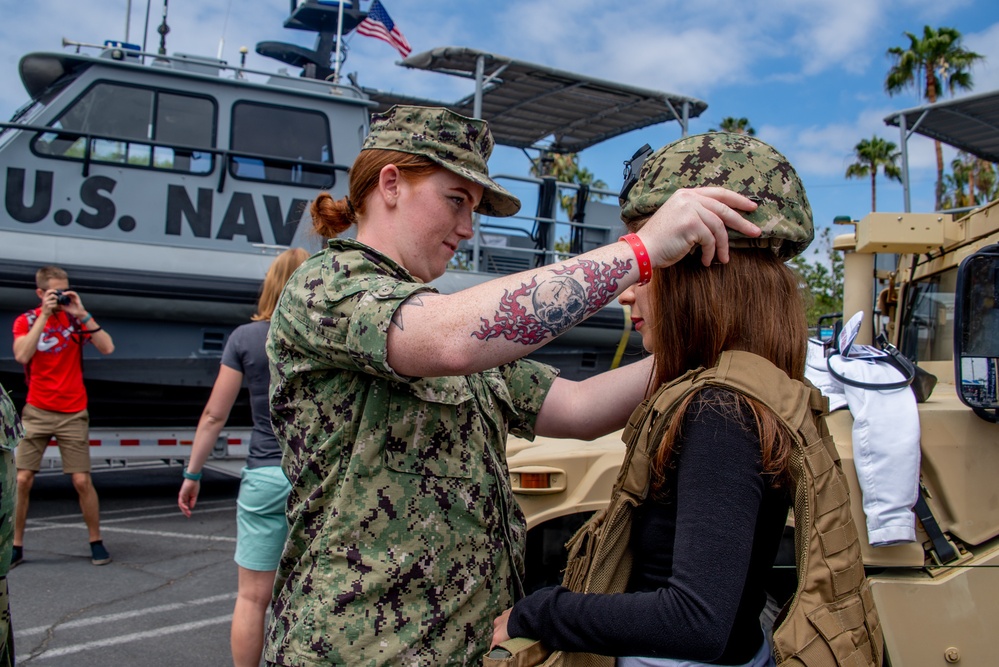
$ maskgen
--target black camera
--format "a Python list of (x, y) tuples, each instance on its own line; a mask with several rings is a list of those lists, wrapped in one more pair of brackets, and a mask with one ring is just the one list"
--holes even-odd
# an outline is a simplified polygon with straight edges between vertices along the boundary
[(61, 290), (56, 290), (55, 292), (57, 304), (64, 307), (70, 305), (72, 302), (72, 298)]

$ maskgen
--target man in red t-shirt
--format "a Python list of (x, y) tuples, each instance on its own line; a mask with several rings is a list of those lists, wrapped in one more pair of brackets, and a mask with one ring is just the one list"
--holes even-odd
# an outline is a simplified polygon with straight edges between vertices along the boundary
[(43, 453), (51, 438), (57, 438), (64, 474), (70, 474), (88, 530), (93, 564), (103, 565), (112, 561), (101, 539), (99, 523), (99, 500), (90, 475), (89, 432), (89, 415), (87, 409), (87, 397), (82, 375), (82, 346), (90, 341), (100, 353), (109, 354), (114, 350), (113, 340), (84, 308), (79, 295), (70, 289), (67, 273), (59, 267), (47, 266), (36, 271), (36, 293), (41, 300), (40, 306), (19, 316), (13, 324), (13, 348), (15, 360), (26, 366), (28, 393), (21, 420), (26, 433), (16, 451), (17, 494), (12, 568), (23, 560), (23, 540), (30, 494), (36, 472), (40, 469)]

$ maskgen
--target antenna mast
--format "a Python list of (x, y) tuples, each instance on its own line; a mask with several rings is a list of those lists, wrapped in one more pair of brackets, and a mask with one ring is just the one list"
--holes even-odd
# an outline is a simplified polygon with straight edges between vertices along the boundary
[(166, 46), (166, 36), (170, 29), (167, 23), (168, 0), (164, 0), (163, 7), (162, 22), (156, 31), (160, 34), (160, 45), (158, 51), (160, 55), (167, 55)]
[(339, 84), (340, 78), (339, 74), (341, 62), (341, 47), (343, 20), (343, 0), (340, 0), (338, 4), (338, 14), (336, 40), (335, 48), (334, 63), (333, 83)]
[(128, 0), (127, 4), (126, 13), (125, 32), (124, 41), (129, 44), (130, 30), (130, 26), (131, 4), (132, 6), (131, 0)]

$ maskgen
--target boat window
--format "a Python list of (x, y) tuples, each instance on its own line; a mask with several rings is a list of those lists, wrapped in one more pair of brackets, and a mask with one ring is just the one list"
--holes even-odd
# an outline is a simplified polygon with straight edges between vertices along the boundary
[(214, 145), (214, 104), (208, 99), (161, 92), (158, 96), (156, 111), (156, 121), (154, 125), (154, 138), (157, 144), (154, 149), (155, 165), (159, 168), (177, 169), (197, 173), (209, 173), (212, 169), (212, 153), (171, 148), (171, 146), (194, 146), (210, 148)]
[(83, 159), (90, 139), (90, 159), (97, 162), (119, 163), (134, 166), (206, 174), (212, 170), (212, 152), (194, 150), (214, 148), (215, 106), (211, 99), (150, 89), (107, 83), (98, 83), (90, 88), (50, 125), (63, 132), (41, 133), (32, 144), (34, 151), (44, 155), (73, 159)]
[(906, 296), (906, 309), (903, 319), (903, 335), (900, 346), (903, 353), (911, 359), (918, 361), (940, 361), (953, 359), (954, 305), (957, 269), (954, 268), (912, 283)]
[(234, 154), (229, 165), (231, 176), (240, 179), (276, 182), (318, 188), (330, 188), (334, 183), (329, 125), (325, 115), (318, 112), (239, 101), (233, 108), (231, 149)]

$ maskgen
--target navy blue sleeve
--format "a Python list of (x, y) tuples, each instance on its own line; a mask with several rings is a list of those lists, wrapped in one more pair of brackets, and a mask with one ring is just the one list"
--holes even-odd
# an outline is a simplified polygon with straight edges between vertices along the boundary
[(508, 625), (510, 635), (540, 639), (549, 649), (585, 652), (614, 656), (650, 656), (707, 661), (717, 659), (724, 651), (737, 614), (750, 563), (756, 521), (764, 491), (759, 458), (759, 438), (743, 426), (745, 420), (725, 418), (713, 408), (702, 404), (703, 410), (689, 409), (678, 451), (676, 536), (673, 544), (662, 544), (661, 549), (673, 551), (673, 569), (666, 585), (654, 591), (613, 594), (579, 594), (560, 587), (542, 589), (515, 604)]

